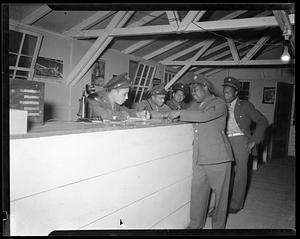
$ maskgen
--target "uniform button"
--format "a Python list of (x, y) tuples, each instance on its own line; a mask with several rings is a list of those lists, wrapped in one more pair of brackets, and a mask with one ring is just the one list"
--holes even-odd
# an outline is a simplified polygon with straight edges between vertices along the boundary
[(195, 132), (198, 132), (196, 129)]
[(240, 118), (242, 118), (242, 115), (240, 115)]

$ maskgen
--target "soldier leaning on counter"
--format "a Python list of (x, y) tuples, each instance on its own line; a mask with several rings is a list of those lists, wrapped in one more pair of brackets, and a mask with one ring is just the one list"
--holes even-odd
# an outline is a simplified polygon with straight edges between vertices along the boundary
[[(263, 141), (265, 129), (268, 125), (268, 122), (264, 115), (257, 110), (252, 103), (246, 100), (240, 100), (238, 97), (238, 93), (241, 89), (241, 84), (238, 79), (229, 76), (224, 79), (223, 88), (223, 93), (229, 112), (228, 116), (226, 133), (230, 141), (233, 151), (235, 160), (233, 173), (234, 177), (232, 192), (230, 203), (229, 213), (236, 213), (243, 208), (246, 196), (246, 190), (248, 175), (248, 161), (249, 155), (255, 144), (258, 144)], [(255, 129), (251, 134), (250, 125), (252, 121), (256, 123)]]
[(129, 78), (127, 76), (127, 72), (119, 75), (113, 76), (111, 80), (104, 85), (104, 89), (89, 95), (87, 98), (88, 110), (87, 114), (89, 119), (93, 119), (116, 120), (125, 120), (130, 117), (149, 118), (150, 116), (144, 111), (137, 111), (126, 107), (122, 105), (128, 98), (128, 95), (131, 85)]
[(172, 91), (173, 91), (172, 95), (172, 99), (168, 100), (166, 103), (172, 110), (176, 110), (185, 109), (187, 104), (184, 101), (185, 97), (188, 95), (189, 91), (188, 86), (184, 84), (180, 83), (175, 83), (172, 87)]
[(134, 104), (133, 107), (134, 108), (140, 111), (144, 110), (148, 110), (150, 112), (151, 118), (168, 118), (168, 115), (171, 110), (171, 108), (164, 103), (167, 92), (165, 89), (163, 84), (152, 87), (149, 91), (147, 99), (143, 100), (139, 103)]
[(231, 170), (231, 165), (233, 158), (231, 147), (228, 139), (225, 134), (227, 110), (224, 100), (212, 94), (212, 83), (202, 75), (197, 75), (191, 83), (190, 86), (191, 93), (194, 100), (191, 104), (188, 109), (184, 110), (171, 111), (169, 116), (170, 120), (179, 117), (181, 121), (194, 122), (193, 163), (193, 171), (191, 191), (190, 222), (187, 229), (202, 229), (205, 225), (209, 204), (211, 189), (215, 195), (214, 209), (212, 213), (212, 229), (224, 229), (226, 224)]

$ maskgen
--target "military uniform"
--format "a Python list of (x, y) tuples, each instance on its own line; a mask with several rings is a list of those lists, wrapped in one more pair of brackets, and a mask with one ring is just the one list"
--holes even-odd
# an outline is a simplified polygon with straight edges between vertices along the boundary
[[(151, 118), (166, 118), (167, 116), (167, 112), (171, 111), (171, 108), (165, 104), (161, 105), (163, 106), (159, 106), (150, 98), (143, 100), (139, 103), (134, 104), (133, 107), (135, 109), (138, 111), (147, 110), (150, 112)], [(149, 92), (150, 97), (154, 95), (165, 95), (167, 92), (162, 85), (158, 85), (158, 86), (153, 87)]]
[[(248, 164), (249, 154), (252, 152), (247, 148), (247, 144), (251, 142), (258, 144), (263, 141), (265, 129), (268, 125), (268, 122), (264, 115), (255, 109), (254, 105), (250, 102), (245, 100), (241, 100), (237, 98), (231, 103), (234, 104), (232, 111), (233, 110), (232, 114), (234, 118), (228, 118), (227, 123), (226, 132), (230, 141), (233, 151), (235, 160), (234, 171), (234, 179), (232, 189), (231, 187), (232, 193), (230, 203), (230, 211), (235, 212), (243, 208), (246, 196), (246, 190), (248, 175)], [(225, 77), (223, 86), (230, 86), (234, 88), (238, 91), (242, 88), (239, 81), (233, 77)], [(256, 123), (256, 129), (251, 133), (250, 129), (250, 125), (252, 121)], [(233, 126), (229, 123), (234, 120), (236, 123), (233, 122)], [(228, 103), (228, 109), (231, 110), (231, 108)]]
[(136, 110), (128, 109), (127, 107), (119, 105), (115, 103), (112, 105), (108, 97), (108, 92), (113, 89), (130, 88), (131, 84), (129, 80), (126, 76), (127, 72), (119, 75), (115, 76), (104, 86), (104, 90), (99, 91), (95, 93), (91, 94), (87, 97), (87, 115), (89, 119), (98, 118), (109, 120), (126, 120), (130, 116), (136, 116)]
[[(194, 130), (193, 155), (193, 173), (191, 193), (190, 223), (188, 228), (204, 228), (208, 209), (211, 188), (216, 196), (214, 213), (212, 219), (212, 229), (221, 229), (225, 228), (227, 217), (227, 210), (231, 169), (231, 163), (233, 160), (230, 144), (224, 132), (226, 123), (227, 110), (225, 102), (221, 98), (211, 95), (200, 103), (193, 101), (187, 110), (180, 110), (180, 121), (195, 122), (193, 126)], [(199, 83), (203, 86), (212, 84), (207, 80), (199, 80)]]

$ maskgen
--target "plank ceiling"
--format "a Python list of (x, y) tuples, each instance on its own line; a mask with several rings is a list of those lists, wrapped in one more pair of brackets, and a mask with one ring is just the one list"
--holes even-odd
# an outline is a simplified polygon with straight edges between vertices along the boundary
[(153, 60), (180, 70), (176, 76), (169, 82), (169, 86), (175, 82), (184, 72), (191, 71), (209, 76), (229, 66), (233, 67), (251, 66), (282, 65), (280, 55), (273, 59), (267, 58), (261, 56), (268, 56), (267, 52), (275, 48), (283, 49), (284, 34), (289, 36), (290, 53), (294, 59), (294, 5), (290, 4), (278, 5), (278, 10), (275, 6), (261, 5), (234, 5), (222, 7), (199, 4), (188, 10), (187, 6), (169, 10), (149, 10), (144, 8), (130, 9), (118, 9), (114, 7), (97, 10), (94, 6), (85, 5), (75, 6), (68, 5), (61, 8), (57, 5), (37, 4), (9, 4), (9, 19), (27, 25), (77, 39), (81, 41), (92, 41), (92, 46), (67, 78), (67, 83), (75, 84), (106, 48), (112, 48), (127, 54), (131, 54), (149, 60)]

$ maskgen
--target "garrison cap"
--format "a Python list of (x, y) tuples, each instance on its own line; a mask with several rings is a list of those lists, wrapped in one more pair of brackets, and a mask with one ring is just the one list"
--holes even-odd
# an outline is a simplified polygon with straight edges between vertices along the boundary
[(177, 92), (175, 91), (180, 90), (184, 93), (185, 97), (189, 92), (188, 86), (184, 84), (180, 83), (175, 83), (172, 87), (173, 92)]
[(230, 86), (234, 88), (238, 91), (242, 90), (241, 89), (241, 84), (238, 79), (237, 79), (233, 77), (227, 76), (229, 77), (225, 77), (224, 80), (224, 84), (221, 86)]
[(112, 89), (125, 88), (129, 88), (131, 87), (131, 83), (129, 78), (128, 77), (126, 72), (119, 75), (114, 75), (110, 81), (106, 83), (103, 87), (110, 90)]
[(164, 85), (160, 84), (162, 85), (157, 85), (153, 87), (153, 88), (149, 90), (149, 94), (150, 96), (155, 95), (166, 95), (167, 93), (167, 92), (164, 87)]
[(189, 84), (191, 86), (193, 86), (195, 84), (199, 84), (203, 86), (203, 87), (207, 87), (211, 92), (213, 89), (213, 85), (204, 75), (200, 74), (196, 75), (195, 75), (193, 79)]

